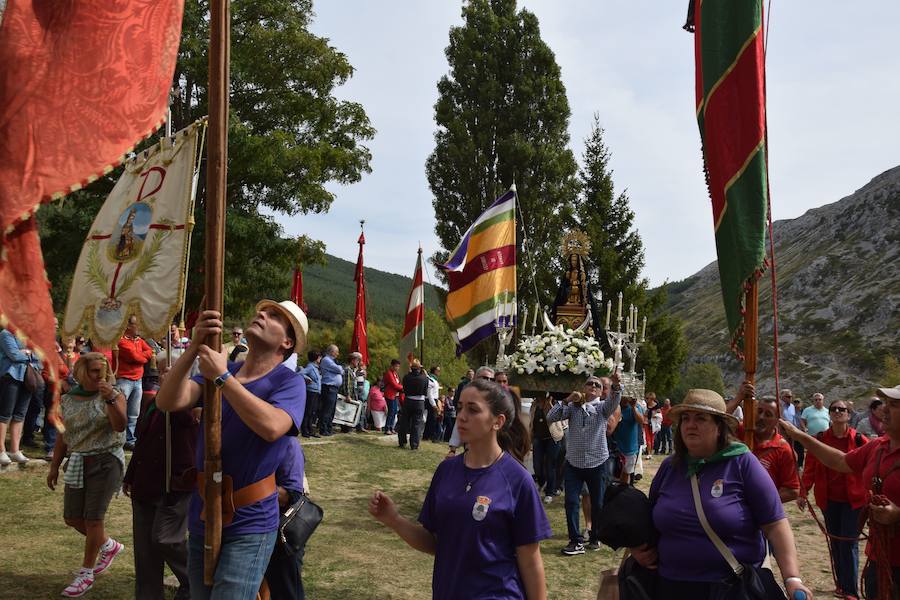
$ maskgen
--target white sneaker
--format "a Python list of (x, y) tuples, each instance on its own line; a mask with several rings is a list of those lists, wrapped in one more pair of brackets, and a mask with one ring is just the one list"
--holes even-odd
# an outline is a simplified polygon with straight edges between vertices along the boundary
[(546, 496), (545, 496), (543, 500), (545, 504), (549, 504), (552, 502), (553, 498), (552, 496), (548, 495)]
[(81, 571), (79, 571), (72, 583), (63, 590), (61, 595), (65, 597), (79, 597), (85, 594), (93, 585), (94, 581), (94, 577), (92, 573)]
[(12, 461), (6, 451), (2, 451), (4, 452), (0, 452), (0, 466), (4, 467), (9, 465), (13, 462)]
[(24, 455), (21, 451), (19, 451), (8, 455), (11, 460), (20, 464), (24, 464), (28, 462), (29, 458)]

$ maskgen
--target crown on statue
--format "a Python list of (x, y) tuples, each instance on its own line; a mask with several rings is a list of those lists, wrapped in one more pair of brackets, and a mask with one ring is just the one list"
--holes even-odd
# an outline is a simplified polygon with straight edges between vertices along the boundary
[(574, 254), (584, 257), (590, 252), (591, 247), (591, 243), (586, 233), (578, 230), (573, 230), (566, 233), (562, 239), (561, 250), (564, 257)]

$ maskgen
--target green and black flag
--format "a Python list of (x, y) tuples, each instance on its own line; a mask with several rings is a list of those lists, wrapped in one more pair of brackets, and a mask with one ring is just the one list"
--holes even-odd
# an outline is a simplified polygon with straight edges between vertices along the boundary
[(694, 0), (692, 17), (695, 34), (696, 89), (696, 112), (703, 145), (703, 155), (708, 187), (712, 203), (719, 268), (725, 311), (733, 349), (739, 357), (743, 355), (746, 292), (752, 281), (760, 276), (766, 266), (765, 237), (769, 203), (767, 173), (765, 67), (762, 0)]

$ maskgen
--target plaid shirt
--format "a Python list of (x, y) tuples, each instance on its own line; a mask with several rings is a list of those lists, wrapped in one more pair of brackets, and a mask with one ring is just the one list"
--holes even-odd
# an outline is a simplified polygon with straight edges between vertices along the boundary
[(606, 435), (606, 424), (608, 418), (619, 404), (621, 397), (621, 389), (611, 392), (605, 400), (595, 399), (579, 407), (569, 404), (557, 403), (548, 411), (546, 418), (548, 423), (568, 419), (569, 426), (566, 437), (566, 460), (574, 467), (584, 469), (595, 468), (604, 463), (609, 457)]

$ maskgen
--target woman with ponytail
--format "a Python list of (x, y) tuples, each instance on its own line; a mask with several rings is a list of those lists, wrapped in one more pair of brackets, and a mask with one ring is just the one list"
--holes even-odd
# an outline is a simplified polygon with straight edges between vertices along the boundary
[(463, 389), (460, 397), (456, 425), (461, 439), (467, 446), (466, 453), (443, 461), (436, 470), (416, 524), (401, 516), (391, 498), (381, 491), (376, 491), (370, 500), (369, 511), (375, 518), (392, 529), (413, 548), (435, 556), (432, 587), (434, 600), (461, 598), (476, 600), (499, 599), (546, 600), (547, 592), (539, 542), (553, 535), (533, 480), (521, 463), (529, 447), (528, 432), (519, 418), (519, 404), (513, 393), (490, 381), (477, 379)]

